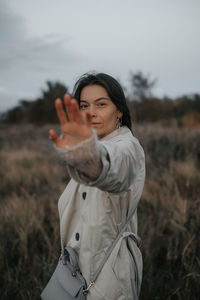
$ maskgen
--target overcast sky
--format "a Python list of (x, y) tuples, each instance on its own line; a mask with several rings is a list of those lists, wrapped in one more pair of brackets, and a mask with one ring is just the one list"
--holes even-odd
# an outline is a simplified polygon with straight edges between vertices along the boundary
[(129, 73), (140, 70), (145, 74), (151, 74), (152, 79), (157, 77), (158, 81), (154, 93), (159, 96), (166, 95), (173, 97), (185, 94), (200, 93), (200, 0), (194, 0), (78, 0), (36, 0), (32, 1), (22, 0), (0, 0), (0, 112), (17, 104), (19, 99), (35, 99), (41, 95), (41, 89), (45, 88), (47, 80), (59, 81), (68, 86), (71, 91), (76, 80), (85, 72), (94, 70), (107, 73), (117, 78), (124, 86), (129, 87)]

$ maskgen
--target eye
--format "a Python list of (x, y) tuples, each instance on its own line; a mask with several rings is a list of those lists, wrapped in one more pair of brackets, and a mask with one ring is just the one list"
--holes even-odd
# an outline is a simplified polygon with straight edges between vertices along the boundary
[(99, 105), (97, 106), (102, 107), (106, 105), (104, 102), (101, 102), (97, 104)]
[(80, 104), (80, 109), (83, 110), (87, 108), (89, 106), (86, 104)]

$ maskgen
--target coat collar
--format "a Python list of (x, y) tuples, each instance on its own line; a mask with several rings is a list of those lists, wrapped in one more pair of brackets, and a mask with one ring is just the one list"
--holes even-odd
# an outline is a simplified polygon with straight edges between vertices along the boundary
[(121, 127), (113, 131), (107, 135), (100, 139), (100, 141), (108, 140), (120, 134), (122, 134), (122, 135), (131, 131), (130, 130), (127, 126), (121, 126)]

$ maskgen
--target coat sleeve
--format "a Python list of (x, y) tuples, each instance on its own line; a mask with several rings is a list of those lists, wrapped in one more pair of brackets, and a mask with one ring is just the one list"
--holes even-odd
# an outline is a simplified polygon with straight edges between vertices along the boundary
[[(58, 151), (61, 157), (61, 158), (65, 160), (67, 164), (69, 173), (71, 169), (77, 170), (80, 175), (80, 179), (79, 182), (85, 175), (85, 178), (92, 180), (96, 179), (100, 174), (102, 169), (102, 165), (100, 155), (101, 152), (100, 149), (96, 132), (95, 132), (93, 128), (92, 132), (92, 136), (90, 138), (83, 141), (74, 146), (66, 146), (61, 148), (55, 147)], [(75, 177), (72, 174), (71, 177)]]
[(98, 159), (88, 161), (82, 165), (81, 169), (76, 165), (67, 164), (69, 174), (72, 178), (78, 182), (89, 186), (93, 186), (105, 191), (116, 193), (126, 191), (130, 186), (136, 180), (137, 176), (141, 176), (141, 172), (144, 174), (145, 165), (144, 160), (144, 152), (139, 142), (135, 137), (131, 137), (130, 139), (121, 137), (117, 140), (113, 141), (110, 140), (106, 141), (100, 141), (96, 139), (95, 143), (95, 148), (99, 153), (95, 155), (100, 158), (101, 164), (101, 168), (98, 177), (94, 178), (95, 177), (91, 178), (89, 165), (93, 164), (97, 164)]

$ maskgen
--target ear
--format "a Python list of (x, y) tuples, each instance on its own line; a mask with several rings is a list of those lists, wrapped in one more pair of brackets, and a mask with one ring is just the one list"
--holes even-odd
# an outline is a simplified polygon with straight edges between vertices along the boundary
[(120, 119), (121, 117), (122, 119), (123, 113), (122, 112), (118, 111), (117, 117)]

